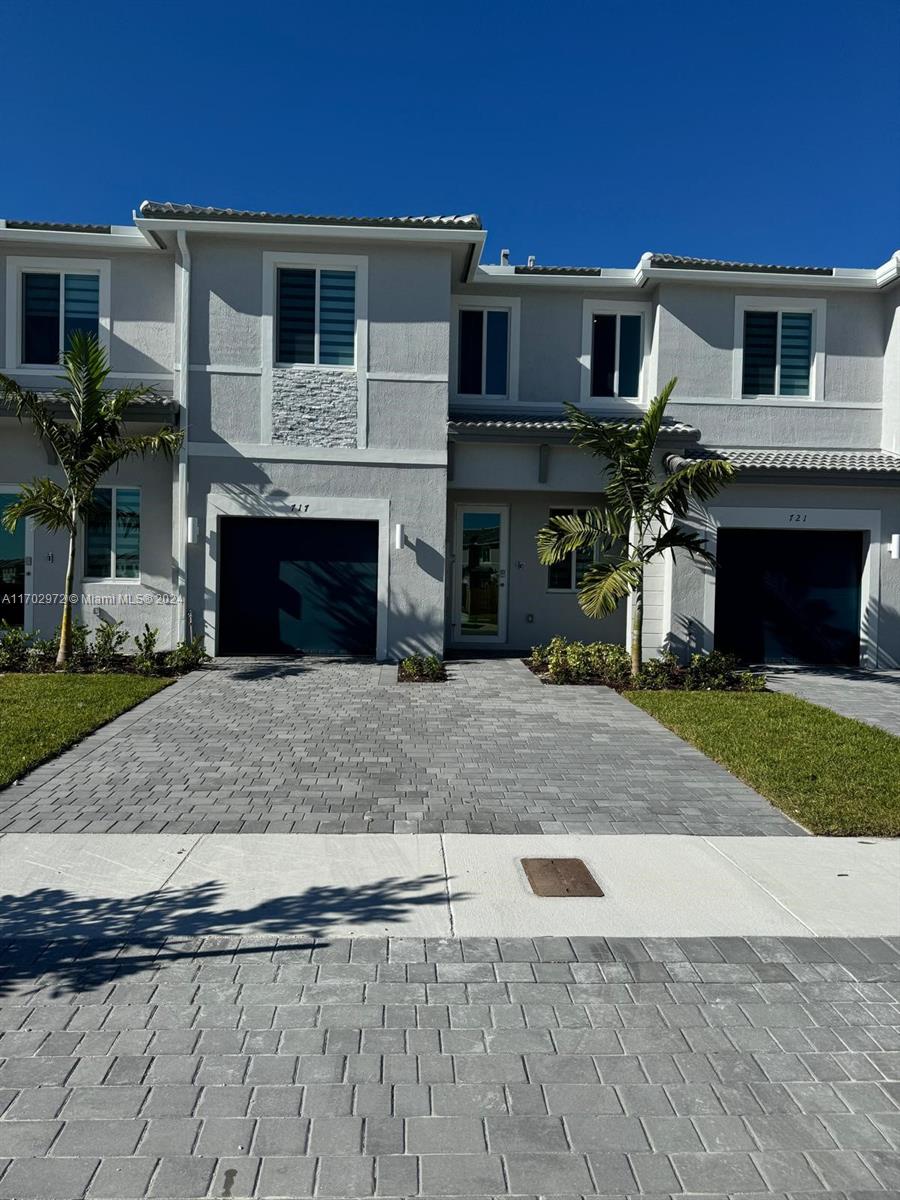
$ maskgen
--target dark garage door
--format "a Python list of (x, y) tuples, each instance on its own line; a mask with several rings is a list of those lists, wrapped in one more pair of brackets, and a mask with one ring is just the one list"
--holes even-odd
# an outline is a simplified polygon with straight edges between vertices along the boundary
[(861, 532), (728, 529), (718, 531), (715, 631), (715, 648), (734, 652), (747, 662), (790, 663), (859, 666), (859, 632), (864, 541)]
[(280, 518), (250, 518), (230, 517), (221, 519), (219, 586), (219, 653), (239, 655), (289, 653), (299, 651), (324, 654), (373, 655), (376, 647), (378, 522)]

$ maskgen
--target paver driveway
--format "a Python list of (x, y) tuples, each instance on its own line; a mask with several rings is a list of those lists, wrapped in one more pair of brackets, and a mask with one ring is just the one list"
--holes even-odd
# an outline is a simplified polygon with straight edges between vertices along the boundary
[(394, 670), (371, 663), (310, 660), (288, 663), (227, 660), (168, 689), (0, 794), (0, 832), (418, 832), (792, 834), (803, 832), (752, 790), (608, 689), (544, 686), (516, 660), (452, 664), (453, 682), (446, 685), (397, 685)]
[(35, 935), (0, 963), (0, 1197), (235, 1197), (422, 1197), (686, 1195), (875, 1199), (900, 1194), (900, 940), (720, 939), (367, 939), (306, 944), (300, 939), (205, 940), (142, 946), (48, 944)]
[(835, 669), (811, 669), (781, 668), (768, 671), (768, 686), (774, 690), (787, 692), (848, 717), (877, 726), (900, 737), (900, 671), (858, 671)]

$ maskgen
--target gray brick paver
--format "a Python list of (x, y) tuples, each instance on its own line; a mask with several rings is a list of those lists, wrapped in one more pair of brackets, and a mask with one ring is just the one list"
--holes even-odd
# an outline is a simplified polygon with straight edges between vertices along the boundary
[[(900, 1118), (897, 1052), (883, 1049), (900, 1030), (900, 1012), (874, 997), (899, 976), (900, 948), (881, 940), (866, 958), (858, 947), (834, 938), (786, 945), (778, 939), (716, 940), (716, 957), (700, 942), (542, 939), (464, 944), (451, 939), (334, 941), (314, 949), (264, 935), (252, 938), (213, 937), (180, 943), (178, 956), (123, 953), (94, 978), (86, 945), (77, 977), (54, 971), (53, 960), (35, 954), (27, 982), (15, 964), (13, 994), (0, 1001), (0, 1022), (15, 1034), (0, 1051), (8, 1083), (0, 1094), (0, 1198), (156, 1196), (172, 1200), (212, 1195), (271, 1197), (629, 1196), (812, 1197), (819, 1193), (866, 1193), (867, 1200), (896, 1192)], [(74, 1015), (99, 1008), (108, 1012), (167, 1011), (167, 1028), (107, 1028)], [(843, 972), (830, 979), (808, 971), (841, 961)], [(720, 1021), (751, 1009), (753, 1023)], [(399, 999), (372, 1005), (370, 991)], [(791, 1027), (812, 1013), (820, 1024)], [(862, 1024), (846, 1024), (849, 1004)], [(46, 1063), (67, 1065), (44, 1076)], [(272, 1024), (278, 1011), (292, 1020)]]
[(438, 687), (382, 685), (377, 663), (307, 659), (295, 664), (287, 677), (279, 663), (256, 664), (258, 678), (247, 680), (247, 664), (223, 659), (121, 717), (14, 786), (0, 791), (0, 831), (221, 833), (312, 832), (632, 832), (795, 835), (803, 832), (752, 790), (608, 689), (542, 686), (520, 663), (498, 660), (450, 665), (453, 682)]

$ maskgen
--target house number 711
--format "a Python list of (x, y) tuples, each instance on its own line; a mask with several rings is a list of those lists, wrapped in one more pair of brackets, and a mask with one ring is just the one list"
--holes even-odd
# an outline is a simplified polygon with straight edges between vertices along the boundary
[(790, 513), (788, 519), (789, 523), (805, 523), (807, 520), (807, 513)]
[(309, 504), (291, 504), (290, 507), (291, 511), (302, 513), (306, 513), (309, 508)]

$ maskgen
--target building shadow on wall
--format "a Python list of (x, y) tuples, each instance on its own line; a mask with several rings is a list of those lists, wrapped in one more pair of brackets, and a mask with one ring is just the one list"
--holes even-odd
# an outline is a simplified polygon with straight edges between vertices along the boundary
[[(240, 956), (272, 951), (301, 953), (328, 944), (329, 929), (346, 924), (383, 926), (398, 922), (397, 935), (403, 934), (402, 921), (419, 909), (448, 903), (444, 875), (428, 874), (408, 879), (389, 877), (360, 886), (318, 885), (295, 895), (275, 898), (244, 909), (220, 907), (225, 888), (217, 881), (124, 897), (85, 897), (64, 889), (39, 888), (23, 895), (0, 895), (0, 996), (28, 994), (29, 984), (39, 984), (43, 995), (47, 986), (56, 996), (92, 989), (179, 961)], [(384, 936), (383, 927), (371, 936)], [(240, 938), (249, 939), (242, 949)]]

